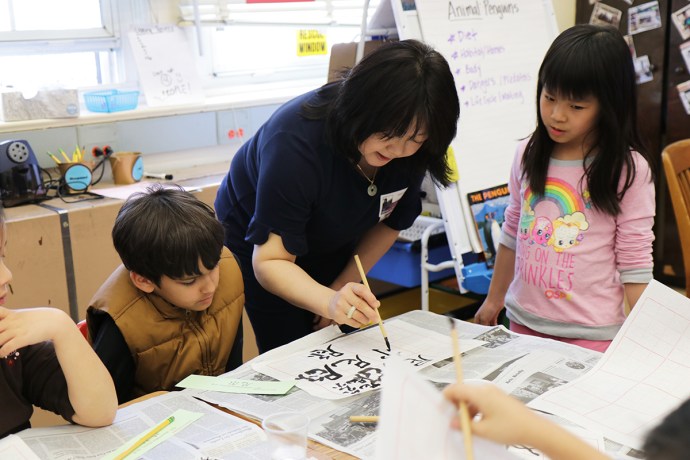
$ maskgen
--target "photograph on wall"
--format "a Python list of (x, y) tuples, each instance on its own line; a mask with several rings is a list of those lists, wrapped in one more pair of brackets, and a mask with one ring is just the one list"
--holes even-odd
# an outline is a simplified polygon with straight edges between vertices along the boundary
[(690, 38), (690, 3), (688, 5), (678, 10), (672, 14), (672, 19), (675, 26), (683, 39), (686, 40)]
[(690, 115), (690, 79), (676, 86), (679, 94), (680, 99), (687, 114)]
[(651, 70), (651, 66), (648, 55), (636, 57), (633, 61), (636, 75), (636, 81), (637, 85), (648, 82), (653, 80), (653, 75)]
[(679, 49), (685, 63), (687, 72), (690, 72), (690, 41), (682, 43), (679, 47)]
[(505, 219), (504, 213), (510, 199), (508, 187), (507, 183), (487, 189), (481, 190), (467, 194), (468, 200), (478, 234), (481, 242), (487, 265), (489, 268), (493, 267), (501, 233), (501, 227)]
[(623, 13), (619, 10), (603, 3), (595, 3), (590, 19), (590, 24), (601, 25), (609, 25), (618, 28)]
[(658, 1), (651, 1), (628, 9), (628, 33), (633, 35), (639, 33), (662, 27), (659, 5)]
[(633, 39), (633, 36), (628, 34), (629, 35), (624, 35), (624, 39), (630, 50), (631, 56), (632, 56), (634, 60), (637, 56), (635, 47)]

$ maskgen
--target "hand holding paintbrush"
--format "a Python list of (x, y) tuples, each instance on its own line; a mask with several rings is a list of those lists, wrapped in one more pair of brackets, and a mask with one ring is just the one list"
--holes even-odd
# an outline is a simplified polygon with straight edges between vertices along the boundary
[[(361, 278), (366, 288), (370, 290), (370, 288), (362, 265), (360, 259), (358, 255), (353, 255)], [(378, 321), (379, 327), (384, 338), (388, 351), (391, 351), (390, 343), (379, 312), (377, 309)]]

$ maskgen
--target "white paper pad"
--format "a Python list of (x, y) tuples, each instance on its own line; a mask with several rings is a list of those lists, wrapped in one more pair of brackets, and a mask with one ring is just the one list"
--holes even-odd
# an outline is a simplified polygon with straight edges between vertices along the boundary
[(569, 384), (554, 389), (530, 403), (531, 407), (553, 413), (592, 430), (600, 430), (607, 438), (639, 449), (648, 431), (690, 396), (690, 303), (689, 299), (653, 280), (644, 292), (607, 351), (597, 365), (587, 374)]

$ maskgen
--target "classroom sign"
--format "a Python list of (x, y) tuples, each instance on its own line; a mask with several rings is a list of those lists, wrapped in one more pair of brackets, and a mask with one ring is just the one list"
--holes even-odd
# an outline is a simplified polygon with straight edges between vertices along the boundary
[(297, 55), (300, 56), (323, 55), (327, 54), (328, 51), (326, 39), (326, 35), (316, 30), (298, 30), (297, 35)]

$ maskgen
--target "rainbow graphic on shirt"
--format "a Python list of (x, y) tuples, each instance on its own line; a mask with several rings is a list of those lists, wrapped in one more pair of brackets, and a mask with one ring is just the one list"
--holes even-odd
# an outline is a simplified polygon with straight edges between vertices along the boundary
[(531, 209), (535, 209), (536, 204), (542, 201), (549, 201), (555, 204), (559, 208), (561, 216), (571, 215), (578, 211), (583, 212), (586, 207), (582, 198), (575, 188), (568, 183), (560, 179), (549, 177), (546, 182), (544, 196), (532, 192), (528, 185), (524, 193), (524, 199), (528, 204)]

